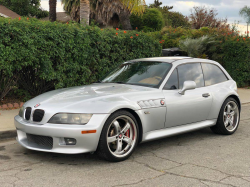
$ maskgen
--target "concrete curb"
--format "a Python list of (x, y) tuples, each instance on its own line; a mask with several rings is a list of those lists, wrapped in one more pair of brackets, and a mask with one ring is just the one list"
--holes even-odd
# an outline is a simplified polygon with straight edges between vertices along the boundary
[(17, 135), (17, 131), (15, 130), (10, 130), (8, 131), (0, 131), (0, 141), (4, 140), (11, 139), (15, 138)]

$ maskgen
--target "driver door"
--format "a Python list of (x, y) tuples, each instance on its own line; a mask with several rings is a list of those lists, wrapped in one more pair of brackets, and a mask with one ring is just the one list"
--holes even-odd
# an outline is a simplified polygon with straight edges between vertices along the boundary
[[(178, 66), (172, 73), (163, 89), (163, 93), (165, 97), (166, 105), (167, 109), (165, 126), (166, 128), (171, 127), (193, 123), (207, 120), (211, 107), (212, 101), (212, 95), (210, 91), (205, 87), (203, 75), (200, 63), (189, 63), (191, 64), (186, 64)], [(182, 88), (184, 81), (194, 81), (197, 85), (195, 89), (186, 91), (184, 95), (179, 94), (178, 91)]]

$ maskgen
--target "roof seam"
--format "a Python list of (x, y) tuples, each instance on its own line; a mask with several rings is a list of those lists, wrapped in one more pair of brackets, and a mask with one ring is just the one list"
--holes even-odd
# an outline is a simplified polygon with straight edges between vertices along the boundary
[[(187, 59), (185, 58), (181, 59), (176, 59), (173, 61), (172, 62), (172, 63), (177, 61)], [(193, 57), (189, 57), (188, 59), (195, 59)]]

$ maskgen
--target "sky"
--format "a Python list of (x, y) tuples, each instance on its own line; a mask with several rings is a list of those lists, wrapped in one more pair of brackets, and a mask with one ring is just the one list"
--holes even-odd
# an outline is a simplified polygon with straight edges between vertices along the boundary
[[(217, 9), (219, 14), (218, 15), (219, 18), (227, 18), (229, 23), (231, 24), (239, 21), (239, 29), (243, 32), (247, 31), (246, 30), (246, 24), (243, 18), (239, 16), (239, 9), (246, 5), (250, 7), (250, 0), (196, 0), (192, 1), (188, 0), (184, 0), (180, 1), (176, 0), (161, 0), (159, 1), (163, 3), (163, 6), (168, 5), (166, 6), (171, 6), (175, 7), (171, 10), (179, 12), (186, 16), (190, 16), (190, 10), (195, 6), (204, 6)], [(41, 0), (41, 7), (46, 10), (49, 10), (48, 0)], [(63, 8), (60, 0), (57, 0), (57, 11), (62, 13), (63, 9)], [(146, 4), (151, 4), (155, 1), (153, 0), (146, 0)]]

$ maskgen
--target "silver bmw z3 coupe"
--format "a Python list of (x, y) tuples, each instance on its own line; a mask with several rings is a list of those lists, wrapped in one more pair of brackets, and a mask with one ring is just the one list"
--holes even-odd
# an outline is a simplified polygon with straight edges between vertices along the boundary
[(166, 137), (208, 127), (216, 134), (231, 135), (237, 130), (239, 123), (241, 106), (236, 83), (219, 63), (210, 60), (185, 57), (160, 57), (134, 60), (123, 63), (113, 71), (108, 74), (101, 82), (88, 85), (62, 89), (51, 91), (38, 96), (26, 102), (20, 110), (19, 115), (15, 116), (15, 124), (17, 131), (17, 140), (23, 147), (34, 150), (49, 152), (71, 154), (95, 152), (103, 158), (109, 161), (123, 161), (131, 155), (139, 143)]

